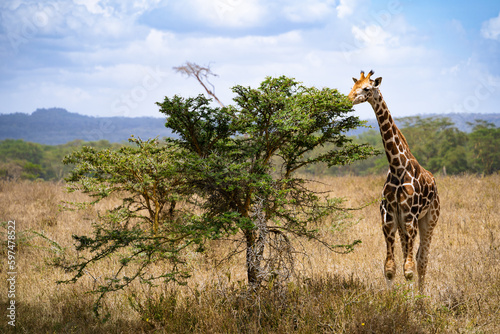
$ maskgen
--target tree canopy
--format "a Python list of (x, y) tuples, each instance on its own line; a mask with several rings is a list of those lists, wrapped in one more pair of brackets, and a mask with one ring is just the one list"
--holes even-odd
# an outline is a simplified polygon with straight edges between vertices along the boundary
[[(248, 281), (252, 284), (258, 284), (268, 273), (262, 273), (261, 260), (264, 254), (264, 244), (270, 232), (285, 238), (287, 233), (314, 238), (314, 232), (307, 229), (308, 223), (330, 214), (336, 207), (326, 199), (322, 199), (305, 186), (305, 180), (295, 175), (300, 168), (322, 162), (330, 166), (347, 164), (374, 154), (373, 148), (364, 144), (355, 144), (344, 133), (362, 124), (358, 118), (349, 114), (352, 110), (351, 102), (335, 89), (307, 87), (288, 77), (268, 78), (257, 88), (238, 86), (233, 87), (235, 105), (221, 108), (213, 108), (202, 94), (195, 98), (167, 97), (159, 104), (161, 112), (167, 116), (166, 126), (181, 137), (169, 142), (186, 150), (190, 158), (186, 181), (204, 201), (201, 205), (205, 212), (201, 218), (205, 225), (215, 227), (215, 235), (239, 231), (243, 233), (247, 247), (247, 259)], [(306, 154), (326, 145), (331, 145), (330, 150), (317, 154)]]

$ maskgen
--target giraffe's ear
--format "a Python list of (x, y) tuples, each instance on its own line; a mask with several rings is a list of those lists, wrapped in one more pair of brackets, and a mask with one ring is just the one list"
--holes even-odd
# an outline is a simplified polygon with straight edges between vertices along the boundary
[(376, 78), (374, 81), (374, 87), (377, 88), (379, 87), (382, 81), (382, 77), (378, 77), (380, 78)]
[(358, 80), (357, 79), (353, 77), (352, 80), (353, 78), (354, 83), (357, 83)]

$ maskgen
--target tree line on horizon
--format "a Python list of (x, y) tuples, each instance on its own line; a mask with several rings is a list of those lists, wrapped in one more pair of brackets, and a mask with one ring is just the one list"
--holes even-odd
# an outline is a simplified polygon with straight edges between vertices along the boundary
[[(484, 121), (476, 121), (470, 134), (460, 130), (447, 118), (438, 118), (405, 117), (396, 120), (408, 142), (412, 153), (425, 168), (436, 174), (453, 175), (468, 173), (485, 175), (500, 172), (500, 128), (491, 123)], [(111, 143), (106, 140), (87, 142), (80, 140), (72, 141), (62, 145), (47, 145), (29, 142), (19, 139), (5, 139), (0, 142), (0, 179), (15, 180), (32, 180), (59, 181), (68, 175), (72, 167), (62, 163), (63, 158), (75, 150), (85, 146), (89, 146), (99, 149), (118, 149), (130, 143)], [(381, 154), (349, 165), (329, 167), (325, 164), (318, 164), (305, 168), (301, 171), (315, 176), (326, 175), (369, 175), (386, 173), (387, 163), (378, 129), (373, 128), (358, 135), (353, 138), (356, 143), (368, 143), (382, 152)], [(311, 155), (318, 155), (331, 149), (328, 144), (315, 150)]]
[[(464, 173), (486, 175), (500, 172), (500, 128), (491, 123), (481, 120), (475, 122), (470, 133), (459, 130), (450, 119), (445, 117), (425, 118), (418, 117), (396, 118), (396, 122), (407, 140), (411, 151), (421, 165), (434, 174), (443, 175), (456, 175)], [(383, 153), (382, 154), (344, 166), (336, 166), (329, 168), (324, 165), (315, 165), (305, 171), (314, 175), (366, 175), (383, 174), (387, 172), (388, 164), (381, 139), (379, 130), (373, 128), (360, 134), (353, 140), (357, 143), (368, 143)]]

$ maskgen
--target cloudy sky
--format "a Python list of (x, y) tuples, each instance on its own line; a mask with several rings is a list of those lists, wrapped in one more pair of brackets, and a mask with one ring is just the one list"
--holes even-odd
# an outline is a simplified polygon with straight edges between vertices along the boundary
[[(382, 92), (394, 116), (457, 112), (498, 113), (500, 102), (500, 2), (488, 0), (446, 0), (442, 1), (422, 0), (379, 1), (359, 0), (115, 0), (1, 0), (0, 13), (0, 113), (30, 113), (39, 108), (59, 107), (82, 114), (97, 116), (161, 116), (154, 102), (175, 94), (193, 96), (203, 92), (198, 83), (175, 72), (172, 68), (189, 61), (208, 66), (219, 75), (211, 80), (220, 99), (228, 105), (232, 102), (231, 87), (237, 84), (256, 86), (267, 76), (288, 75), (311, 86), (336, 88), (346, 94), (350, 91), (353, 76), (358, 77), (360, 71), (374, 69), (376, 76), (383, 76)], [(363, 118), (373, 118), (373, 112), (368, 105), (359, 105), (355, 111)]]

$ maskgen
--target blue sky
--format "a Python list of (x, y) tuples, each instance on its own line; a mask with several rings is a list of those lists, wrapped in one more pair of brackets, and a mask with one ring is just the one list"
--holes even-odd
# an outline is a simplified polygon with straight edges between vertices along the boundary
[[(441, 1), (295, 0), (291, 1), (267, 0), (57, 0), (51, 1), (3, 0), (0, 6), (0, 104), (0, 113), (31, 112), (38, 108), (62, 107), (77, 113), (96, 116), (161, 116), (155, 103), (175, 94), (193, 96), (203, 92), (196, 81), (177, 74), (172, 68), (188, 61), (209, 66), (218, 76), (211, 80), (220, 99), (228, 105), (232, 102), (231, 87), (237, 84), (256, 86), (267, 76), (288, 75), (311, 86), (336, 88), (347, 95), (360, 70), (375, 70), (375, 76), (383, 76), (381, 90), (394, 117), (420, 114), (457, 112), (498, 113), (500, 102), (500, 2), (487, 0), (469, 1)], [(373, 118), (373, 112), (368, 105), (358, 105), (355, 112), (363, 118)]]

